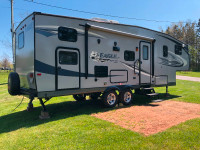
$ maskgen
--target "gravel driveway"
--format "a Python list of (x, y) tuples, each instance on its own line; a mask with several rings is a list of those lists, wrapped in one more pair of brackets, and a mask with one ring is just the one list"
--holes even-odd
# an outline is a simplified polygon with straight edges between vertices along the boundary
[(194, 77), (184, 76), (176, 75), (176, 79), (184, 80), (193, 81), (200, 82), (200, 78), (198, 77)]
[(131, 107), (115, 109), (107, 112), (106, 112), (94, 114), (91, 115), (100, 119), (108, 121), (127, 129), (137, 132), (138, 132), (146, 136), (160, 132), (161, 132), (171, 127), (179, 124), (188, 120), (200, 117), (200, 104), (188, 103), (184, 102), (172, 101), (161, 101), (163, 102), (151, 103), (147, 105), (139, 106), (131, 106)]

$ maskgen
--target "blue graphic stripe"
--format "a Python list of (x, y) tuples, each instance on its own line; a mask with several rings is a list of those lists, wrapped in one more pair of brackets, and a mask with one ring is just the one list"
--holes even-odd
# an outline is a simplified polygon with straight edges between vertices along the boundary
[[(55, 75), (56, 75), (56, 67), (52, 66), (37, 60), (35, 60), (35, 71), (48, 74)], [(60, 76), (66, 76), (79, 77), (80, 74), (80, 77), (85, 77), (85, 73), (78, 72), (65, 69), (59, 69), (58, 74)], [(88, 77), (95, 77), (95, 75), (93, 74), (88, 74)], [(111, 76), (109, 75), (108, 77), (123, 76), (121, 75), (111, 75)]]
[[(52, 66), (37, 60), (35, 60), (35, 70), (38, 72), (49, 74), (54, 75), (56, 75), (56, 67)], [(59, 69), (58, 74), (60, 76), (68, 76), (79, 77), (79, 72), (69, 70), (65, 69)], [(84, 73), (80, 73), (80, 77), (84, 77), (85, 75)], [(95, 77), (94, 74), (90, 74), (87, 76), (91, 77)]]

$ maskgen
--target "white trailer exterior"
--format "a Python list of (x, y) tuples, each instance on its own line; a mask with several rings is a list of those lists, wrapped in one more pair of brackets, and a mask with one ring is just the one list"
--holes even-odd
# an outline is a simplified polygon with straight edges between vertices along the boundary
[(61, 16), (39, 13), (33, 13), (21, 22), (16, 31), (16, 72), (19, 76), (20, 80), (20, 94), (27, 95), (31, 98), (37, 97), (40, 98), (47, 98), (56, 96), (102, 92), (108, 91), (109, 89), (120, 90), (125, 88), (138, 89), (145, 87), (168, 86), (176, 85), (176, 70), (189, 70), (189, 56), (187, 46), (183, 43), (166, 34), (141, 27), (136, 26), (105, 22), (101, 22), (84, 19)]

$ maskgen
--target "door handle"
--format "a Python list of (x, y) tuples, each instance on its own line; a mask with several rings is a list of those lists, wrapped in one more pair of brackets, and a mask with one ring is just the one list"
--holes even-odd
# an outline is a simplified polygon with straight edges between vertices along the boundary
[(60, 70), (62, 68), (59, 66), (56, 68)]
[(136, 64), (139, 60), (138, 58), (134, 63), (134, 71), (135, 75), (136, 73), (135, 69), (136, 71), (135, 67), (136, 69)]

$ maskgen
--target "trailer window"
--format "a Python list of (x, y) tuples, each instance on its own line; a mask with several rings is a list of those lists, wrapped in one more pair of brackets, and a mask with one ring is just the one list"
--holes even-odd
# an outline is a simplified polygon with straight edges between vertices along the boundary
[(180, 55), (182, 55), (182, 46), (180, 45), (175, 45), (175, 54)]
[(143, 60), (148, 60), (148, 46), (144, 45), (143, 46)]
[(71, 65), (77, 65), (78, 63), (78, 54), (75, 52), (60, 51), (59, 54), (59, 62), (60, 64)]
[(124, 60), (127, 61), (134, 61), (135, 59), (135, 52), (133, 51), (125, 50), (124, 53)]
[(77, 40), (77, 30), (76, 30), (72, 28), (63, 27), (59, 27), (58, 30), (58, 36), (59, 40), (64, 41), (72, 42), (76, 42)]
[(168, 47), (164, 45), (163, 48), (163, 57), (168, 57)]
[(24, 32), (21, 32), (18, 36), (18, 49), (20, 49), (24, 47)]

